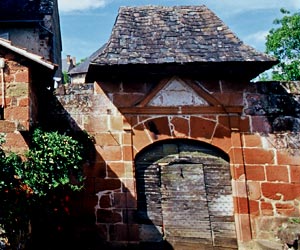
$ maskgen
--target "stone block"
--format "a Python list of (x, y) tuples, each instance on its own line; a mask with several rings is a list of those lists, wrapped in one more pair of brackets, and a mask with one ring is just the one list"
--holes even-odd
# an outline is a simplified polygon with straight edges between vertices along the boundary
[(137, 151), (139, 151), (146, 146), (152, 143), (152, 141), (150, 135), (148, 134), (148, 130), (145, 129), (143, 125), (138, 125), (140, 126), (136, 126), (133, 130), (133, 144)]
[(24, 70), (16, 72), (15, 77), (15, 82), (29, 83), (29, 74), (28, 69), (24, 69)]
[(110, 231), (110, 239), (113, 241), (138, 241), (139, 239), (139, 229), (137, 224), (129, 224), (131, 225), (123, 224), (118, 224), (114, 225), (111, 225), (110, 228), (109, 233)]
[(122, 211), (120, 210), (102, 209), (97, 209), (97, 223), (111, 223), (109, 224), (121, 223), (123, 220)]
[(129, 209), (127, 208), (133, 209), (137, 207), (137, 203), (136, 198), (132, 196), (130, 192), (123, 192), (121, 193), (115, 193), (114, 196), (114, 205), (116, 208)]
[(112, 203), (111, 196), (109, 195), (102, 195), (100, 198), (99, 204), (100, 208), (110, 208), (112, 207)]
[(109, 130), (108, 121), (108, 116), (104, 115), (100, 116), (88, 115), (84, 117), (84, 129), (89, 132), (102, 132), (107, 131)]
[(292, 201), (290, 200), (299, 199), (300, 197), (300, 184), (279, 183), (274, 182), (266, 182), (261, 184), (262, 191), (262, 195), (266, 198), (273, 200)]
[(270, 203), (262, 201), (261, 204), (260, 208), (261, 212), (262, 215), (269, 216), (273, 216), (274, 214), (274, 212), (273, 205)]
[(255, 216), (259, 215), (259, 210), (260, 212), (259, 207), (259, 202), (254, 200), (249, 200), (249, 211), (251, 215), (255, 215)]
[(3, 133), (12, 133), (16, 130), (16, 126), (15, 122), (8, 121), (2, 120), (0, 120), (0, 132)]
[(133, 155), (132, 146), (124, 146), (122, 147), (123, 161), (132, 161), (133, 159)]
[(266, 171), (267, 181), (274, 181), (289, 182), (289, 175), (287, 166), (266, 166)]
[(264, 166), (260, 165), (246, 165), (245, 169), (246, 171), (246, 176), (247, 180), (258, 181), (264, 181), (266, 179), (265, 174)]
[(261, 190), (260, 183), (258, 182), (253, 182), (248, 181), (247, 183), (248, 189), (248, 193), (250, 201), (251, 200), (259, 200), (261, 197)]
[(113, 115), (109, 116), (109, 118), (110, 123), (109, 127), (112, 132), (117, 131), (123, 131), (123, 117), (120, 115)]
[(277, 157), (277, 164), (282, 165), (299, 165), (300, 159), (300, 155), (297, 151), (295, 155), (289, 153), (288, 151), (284, 150), (278, 150), (276, 151)]
[(245, 163), (248, 164), (274, 164), (275, 160), (274, 150), (267, 150), (255, 148), (245, 148), (244, 151), (244, 155)]
[(238, 241), (243, 242), (249, 242), (252, 238), (251, 233), (251, 229), (249, 215), (247, 214), (237, 214), (235, 215), (236, 227), (237, 237)]
[(297, 217), (299, 216), (299, 212), (294, 205), (295, 204), (287, 203), (281, 203), (279, 202), (275, 204), (276, 211), (279, 215), (291, 217)]
[(243, 165), (237, 165), (239, 164), (233, 165), (232, 163), (231, 168), (231, 174), (233, 179), (236, 180), (245, 180), (245, 176), (244, 167)]
[(231, 148), (229, 152), (230, 162), (232, 164), (244, 164), (244, 162), (242, 150), (241, 148)]
[(97, 145), (104, 146), (117, 146), (121, 144), (121, 134), (119, 133), (112, 133), (110, 132), (98, 133), (102, 131), (100, 131), (94, 135), (95, 141)]
[(243, 137), (244, 147), (259, 148), (263, 147), (262, 146), (262, 143), (261, 136), (258, 134), (244, 134)]
[(215, 130), (216, 124), (216, 122), (215, 121), (207, 120), (202, 118), (196, 117), (191, 117), (190, 120), (190, 124), (191, 130), (190, 134), (192, 138), (207, 139), (211, 139)]
[(300, 183), (300, 166), (298, 165), (293, 165), (291, 166), (290, 167), (290, 178), (292, 183)]
[(107, 168), (107, 174), (109, 178), (124, 178), (126, 176), (126, 172), (124, 162), (109, 162)]
[(233, 196), (240, 197), (247, 197), (247, 194), (246, 185), (245, 181), (237, 181), (237, 180), (232, 182), (232, 186), (233, 190), (232, 191)]
[(170, 122), (171, 128), (172, 128), (171, 130), (172, 136), (177, 137), (188, 137), (189, 135), (189, 120), (184, 118), (178, 117), (173, 117)]
[(110, 190), (120, 190), (121, 188), (121, 181), (118, 179), (108, 179), (96, 178), (95, 181), (95, 192), (97, 193), (101, 191)]
[(248, 214), (249, 212), (249, 206), (248, 199), (245, 197), (234, 197), (234, 209), (235, 213), (242, 214)]
[(101, 146), (95, 145), (96, 151), (103, 160), (108, 161), (118, 161), (122, 160), (122, 150), (120, 146)]

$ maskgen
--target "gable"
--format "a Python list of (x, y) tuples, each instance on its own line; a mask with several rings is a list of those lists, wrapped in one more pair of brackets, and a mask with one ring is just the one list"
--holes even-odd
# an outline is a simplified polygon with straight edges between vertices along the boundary
[(177, 78), (172, 78), (160, 91), (156, 93), (156, 94), (149, 102), (147, 106), (163, 106), (168, 107), (189, 106), (209, 106), (209, 104), (205, 99), (201, 97), (189, 86), (183, 81)]
[(184, 114), (198, 114), (200, 113), (205, 114), (220, 113), (218, 114), (241, 113), (243, 108), (242, 106), (227, 106), (223, 104), (216, 98), (198, 81), (185, 78), (180, 78), (174, 75), (174, 77), (161, 80), (159, 83), (146, 94), (142, 100), (130, 106), (119, 106), (119, 111), (125, 114)]

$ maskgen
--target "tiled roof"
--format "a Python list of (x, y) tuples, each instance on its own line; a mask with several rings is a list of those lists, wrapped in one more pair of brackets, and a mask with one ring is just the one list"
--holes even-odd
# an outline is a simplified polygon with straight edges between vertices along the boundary
[(98, 57), (99, 55), (103, 50), (106, 44), (104, 44), (104, 45), (94, 52), (86, 59), (78, 65), (73, 68), (69, 71), (68, 72), (69, 75), (72, 75), (86, 73), (88, 72), (89, 65), (91, 61)]
[(257, 51), (251, 47), (246, 45), (211, 11), (205, 6), (179, 6), (173, 7), (151, 6), (144, 6), (142, 7), (121, 7), (110, 38), (105, 48), (92, 63), (99, 65), (152, 64), (175, 63), (180, 64), (194, 62), (232, 62), (249, 61), (253, 62), (257, 61), (264, 62), (276, 61), (275, 59)]
[(14, 46), (11, 42), (0, 38), (0, 47), (3, 47), (20, 55), (43, 66), (51, 70), (55, 70), (57, 69), (57, 65), (52, 63), (52, 62), (46, 60), (42, 57), (33, 53), (29, 52), (25, 49)]

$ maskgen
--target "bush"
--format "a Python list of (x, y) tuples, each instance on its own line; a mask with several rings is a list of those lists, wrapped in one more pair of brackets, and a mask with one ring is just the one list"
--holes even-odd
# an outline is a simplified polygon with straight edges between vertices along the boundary
[(20, 157), (14, 154), (5, 154), (1, 147), (4, 141), (3, 135), (0, 135), (0, 195), (1, 199), (0, 206), (0, 246), (7, 244), (6, 239), (10, 243), (11, 249), (21, 249), (22, 242), (25, 242), (28, 237), (29, 231), (29, 225), (37, 215), (34, 211), (43, 210), (40, 214), (46, 215), (49, 212), (50, 217), (53, 210), (51, 207), (54, 192), (61, 193), (62, 190), (67, 190), (76, 191), (81, 189), (83, 180), (82, 169), (82, 146), (75, 140), (68, 136), (60, 134), (57, 132), (45, 132), (40, 129), (36, 129), (32, 136), (32, 144), (30, 150), (25, 154), (26, 160), (22, 161)]
[[(22, 237), (28, 233), (28, 220), (29, 222), (28, 213), (29, 209), (28, 194), (26, 186), (22, 182), (17, 173), (17, 169), (21, 167), (23, 163), (20, 157), (14, 154), (5, 155), (0, 144), (0, 195), (1, 199), (0, 206), (0, 249), (5, 246), (7, 246), (9, 241), (9, 243), (13, 249), (15, 245), (19, 245), (24, 239), (24, 237)], [(1, 136), (1, 142), (4, 142), (2, 134)]]
[(34, 193), (39, 196), (43, 196), (60, 186), (67, 186), (75, 191), (80, 189), (83, 180), (82, 173), (82, 148), (77, 141), (68, 136), (59, 134), (58, 132), (45, 132), (39, 129), (36, 129), (33, 134), (32, 141), (32, 146), (26, 155), (27, 159), (23, 165), (23, 169), (19, 169), (18, 172), (24, 183), (31, 187)]

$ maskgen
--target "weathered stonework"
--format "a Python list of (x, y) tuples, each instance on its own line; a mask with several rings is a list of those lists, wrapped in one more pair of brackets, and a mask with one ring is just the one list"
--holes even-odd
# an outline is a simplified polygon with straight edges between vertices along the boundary
[[(0, 49), (0, 56), (5, 55), (6, 65), (4, 72), (6, 85), (4, 119), (0, 121), (0, 129), (7, 134), (5, 148), (15, 152), (23, 151), (28, 147), (22, 134), (37, 122), (48, 128), (78, 133), (87, 132), (89, 136), (88, 160), (84, 164), (85, 181), (83, 190), (73, 202), (74, 210), (72, 225), (75, 235), (72, 239), (75, 245), (80, 242), (92, 249), (163, 249), (195, 249), (195, 242), (204, 241), (205, 249), (219, 249), (225, 245), (230, 249), (261, 249), (254, 243), (262, 239), (276, 242), (278, 228), (291, 217), (299, 217), (300, 166), (299, 145), (299, 83), (250, 83), (249, 79), (272, 65), (277, 61), (246, 46), (237, 39), (218, 18), (206, 25), (210, 17), (216, 18), (207, 8), (198, 7), (202, 23), (195, 19), (195, 8), (180, 7), (176, 13), (184, 12), (181, 19), (173, 19), (174, 11), (169, 12), (163, 7), (163, 11), (170, 22), (162, 22), (163, 15), (156, 15), (156, 7), (134, 9), (133, 17), (138, 19), (142, 27), (150, 27), (144, 13), (150, 11), (161, 28), (161, 35), (170, 37), (163, 42), (169, 43), (171, 38), (173, 46), (182, 52), (179, 58), (178, 51), (171, 52), (158, 46), (159, 39), (150, 44), (150, 52), (137, 42), (146, 29), (135, 30), (135, 40), (129, 39), (125, 13), (132, 11), (124, 8), (109, 44), (96, 58), (90, 72), (91, 83), (79, 83), (56, 89), (56, 97), (46, 89), (49, 79), (40, 68), (30, 67), (23, 62), (29, 60)], [(184, 241), (177, 239), (188, 235), (176, 235), (180, 226), (172, 224), (172, 217), (180, 216), (181, 212), (167, 211), (177, 206), (181, 209), (198, 212), (196, 205), (190, 206), (191, 197), (176, 203), (177, 189), (169, 193), (166, 188), (175, 186), (186, 174), (190, 174), (182, 187), (186, 196), (197, 192), (197, 188), (201, 189), (201, 195), (195, 195), (197, 201), (207, 200), (205, 222), (206, 231), (189, 231), (188, 224), (184, 229), (197, 239)], [(195, 40), (185, 41), (186, 37), (164, 32), (174, 27), (186, 28), (183, 23), (185, 17), (196, 27), (190, 35), (199, 39), (199, 43)], [(194, 59), (200, 63), (205, 58), (204, 65), (190, 61), (190, 53), (200, 44)], [(196, 219), (192, 211), (186, 214), (190, 225)], [(163, 216), (152, 212), (160, 205)], [(206, 48), (205, 33), (213, 46)], [(146, 160), (154, 156), (159, 158), (149, 165)], [(178, 150), (179, 145), (189, 145), (189, 149)], [(223, 168), (217, 164), (220, 154), (223, 161)], [(158, 146), (165, 154), (160, 154), (153, 146)], [(138, 172), (144, 167), (146, 172), (139, 176)], [(146, 188), (140, 188), (139, 182), (146, 183)], [(135, 45), (139, 46), (139, 53), (135, 53)], [(149, 201), (154, 190), (154, 202)], [(46, 48), (43, 40), (39, 46)], [(196, 178), (198, 185), (191, 185)], [(128, 51), (123, 50), (124, 45), (128, 46)], [(220, 46), (224, 42), (231, 46)], [(181, 51), (184, 44), (187, 50)], [(172, 165), (178, 168), (173, 172)], [(169, 24), (176, 20), (176, 25)], [(215, 170), (206, 172), (207, 168)], [(146, 46), (150, 40), (146, 38)], [(49, 25), (47, 16), (45, 22)], [(144, 212), (144, 218), (139, 217)], [(119, 48), (121, 55), (117, 54)]]
[[(300, 217), (298, 206), (298, 187), (300, 172), (299, 161), (300, 157), (295, 149), (292, 154), (288, 145), (283, 146), (277, 143), (279, 135), (284, 136), (297, 136), (300, 131), (284, 132), (275, 132), (273, 123), (274, 117), (286, 114), (274, 112), (273, 101), (265, 102), (265, 95), (274, 85), (267, 83), (232, 83), (228, 81), (220, 81), (212, 82), (200, 81), (200, 86), (204, 86), (212, 96), (217, 96), (220, 103), (225, 102), (224, 109), (229, 105), (234, 107), (245, 106), (241, 113), (226, 113), (199, 109), (198, 114), (191, 109), (171, 109), (165, 106), (158, 109), (150, 109), (147, 105), (152, 103), (151, 98), (147, 99), (156, 83), (151, 81), (147, 83), (131, 82), (101, 82), (93, 84), (68, 86), (66, 94), (57, 96), (58, 100), (79, 127), (89, 133), (94, 139), (96, 155), (84, 169), (87, 176), (85, 197), (96, 197), (90, 205), (89, 213), (94, 213), (95, 208), (94, 221), (99, 228), (107, 228), (99, 234), (106, 244), (117, 244), (126, 245), (140, 242), (141, 237), (148, 237), (155, 241), (160, 233), (160, 228), (140, 226), (135, 214), (138, 209), (137, 199), (135, 157), (150, 145), (161, 142), (162, 146), (166, 140), (177, 140), (182, 139), (208, 143), (219, 150), (228, 155), (232, 180), (232, 190), (235, 224), (239, 249), (249, 249), (249, 241), (254, 245), (254, 240), (265, 239), (276, 241), (277, 230), (283, 221), (290, 217)], [(280, 98), (293, 102), (294, 96), (282, 89), (275, 94)], [(132, 107), (133, 103), (128, 101), (134, 95), (140, 96), (139, 101), (134, 103), (145, 105), (137, 109)], [(298, 117), (298, 103), (288, 109), (295, 109), (289, 114)], [(231, 98), (221, 98), (225, 96), (242, 96), (232, 101), (228, 102)], [(115, 96), (123, 95), (123, 101)], [(172, 112), (168, 114), (163, 111), (166, 109)], [(283, 104), (275, 103), (276, 108)], [(259, 91), (263, 86), (265, 93)], [(299, 84), (294, 82), (295, 89)], [(272, 83), (280, 86), (280, 83)], [(201, 96), (204, 100), (208, 98)]]

